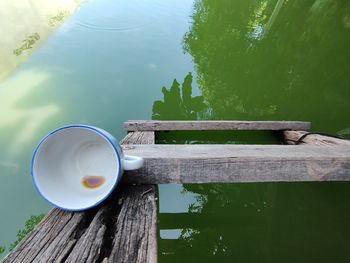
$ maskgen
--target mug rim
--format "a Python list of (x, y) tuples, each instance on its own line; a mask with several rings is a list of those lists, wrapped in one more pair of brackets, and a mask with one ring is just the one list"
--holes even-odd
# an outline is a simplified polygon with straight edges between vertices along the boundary
[[(31, 175), (34, 186), (37, 192), (42, 197), (49, 203), (55, 207), (59, 208), (66, 211), (83, 211), (89, 209), (98, 205), (104, 201), (115, 189), (120, 179), (121, 171), (122, 167), (121, 166), (121, 159), (118, 150), (116, 146), (109, 137), (105, 134), (98, 128), (93, 126), (80, 124), (72, 124), (70, 125), (66, 125), (56, 129), (51, 132), (42, 138), (35, 148), (32, 158), (31, 163)], [(69, 128), (82, 128), (90, 130), (96, 133), (106, 140), (112, 147), (118, 160), (118, 171), (116, 180), (113, 186), (107, 194), (102, 198), (95, 203), (89, 206), (83, 208), (73, 209), (66, 208), (59, 206), (55, 204), (49, 200), (43, 195), (39, 189), (35, 180), (34, 173), (34, 164), (36, 155), (39, 148), (46, 140), (48, 138), (52, 135), (60, 131)]]

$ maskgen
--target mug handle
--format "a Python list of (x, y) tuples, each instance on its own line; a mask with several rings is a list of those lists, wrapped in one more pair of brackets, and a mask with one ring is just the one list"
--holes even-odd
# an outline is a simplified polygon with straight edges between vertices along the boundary
[(123, 165), (123, 169), (126, 170), (133, 170), (141, 168), (144, 162), (143, 158), (135, 156), (128, 155), (124, 155)]

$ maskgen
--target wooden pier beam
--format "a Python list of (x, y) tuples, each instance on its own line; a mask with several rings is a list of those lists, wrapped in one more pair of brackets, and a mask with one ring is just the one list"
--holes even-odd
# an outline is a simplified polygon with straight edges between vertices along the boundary
[(215, 121), (151, 121), (145, 120), (133, 121), (131, 120), (124, 123), (124, 129), (127, 131), (170, 131), (193, 130), (260, 130), (306, 130), (310, 129), (310, 122), (296, 121), (227, 121), (223, 120)]
[[(309, 135), (301, 139), (305, 132), (285, 130), (287, 129), (308, 130), (311, 124), (306, 122), (291, 122), (203, 121), (139, 121), (126, 123), (125, 128), (129, 133), (122, 141), (126, 154), (137, 155), (145, 158), (145, 166), (139, 170), (125, 173), (122, 183), (111, 196), (97, 207), (84, 212), (68, 212), (57, 209), (51, 210), (41, 223), (27, 236), (22, 240), (14, 250), (4, 258), (2, 262), (152, 262), (157, 262), (156, 198), (155, 183), (200, 183), (223, 182), (322, 181), (350, 181), (350, 142), (329, 137)], [(138, 145), (140, 144), (155, 144), (155, 131), (163, 130), (282, 130), (286, 140), (290, 143), (301, 141), (306, 144), (318, 144), (293, 146), (279, 145)], [(144, 185), (130, 185), (135, 183)]]
[(123, 179), (130, 183), (152, 184), (167, 183), (223, 183), (246, 182), (283, 182), (306, 181), (350, 181), (350, 146), (329, 146), (325, 147), (310, 145), (158, 145), (154, 145), (140, 145), (126, 146), (124, 150), (127, 154), (139, 156), (145, 158), (145, 164), (137, 173), (128, 170)]
[[(86, 262), (120, 262), (124, 263), (135, 262), (150, 263), (157, 262), (156, 201), (155, 185), (143, 185), (139, 186), (125, 185), (119, 185), (112, 195), (97, 207), (83, 212), (68, 212), (56, 208), (51, 210), (39, 225), (28, 235), (3, 259), (2, 263), (15, 262)], [(154, 132), (136, 132), (128, 134), (122, 143), (131, 144), (154, 143)]]

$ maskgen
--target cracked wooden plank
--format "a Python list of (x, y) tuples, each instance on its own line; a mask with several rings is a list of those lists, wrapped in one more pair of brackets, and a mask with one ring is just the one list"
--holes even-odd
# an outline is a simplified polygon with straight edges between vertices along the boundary
[(157, 213), (155, 203), (155, 186), (145, 186), (128, 187), (121, 198), (121, 202), (123, 202), (119, 215), (115, 223), (115, 230), (112, 234), (114, 237), (112, 244), (110, 248), (111, 253), (105, 260), (105, 262), (118, 262), (122, 263), (135, 262), (157, 262), (157, 245), (156, 222)]

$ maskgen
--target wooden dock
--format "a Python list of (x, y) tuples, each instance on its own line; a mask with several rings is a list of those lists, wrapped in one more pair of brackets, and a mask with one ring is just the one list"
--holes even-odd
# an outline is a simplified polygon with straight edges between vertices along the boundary
[(198, 131), (203, 130), (269, 130), (273, 131), (280, 130), (310, 130), (310, 122), (294, 121), (227, 121), (229, 120), (221, 121), (150, 121), (140, 120), (138, 121), (128, 121), (124, 123), (124, 129), (129, 132), (138, 131), (173, 131), (196, 130)]
[[(122, 142), (125, 153), (145, 157), (145, 166), (137, 171), (125, 173), (122, 182), (111, 196), (99, 206), (84, 212), (68, 212), (53, 208), (40, 224), (26, 237), (18, 245), (2, 262), (157, 262), (157, 221), (156, 184), (162, 183), (263, 182), (285, 181), (289, 182), (300, 181), (350, 181), (350, 141), (314, 134), (306, 134), (306, 130), (311, 126), (308, 122), (280, 122), (216, 121), (127, 121), (124, 126), (128, 133)], [(155, 136), (158, 131), (172, 131), (175, 130), (268, 130), (280, 132), (286, 143), (293, 145), (155, 145)], [(185, 213), (177, 216), (186, 217)]]

